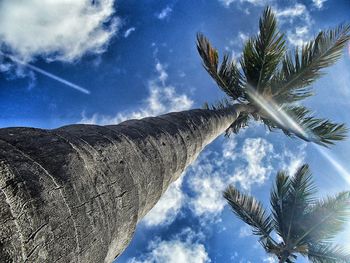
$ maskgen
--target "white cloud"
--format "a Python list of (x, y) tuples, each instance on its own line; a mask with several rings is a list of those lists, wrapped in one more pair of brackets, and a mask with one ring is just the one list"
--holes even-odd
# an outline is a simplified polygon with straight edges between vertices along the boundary
[(261, 185), (267, 180), (269, 175), (272, 170), (272, 166), (270, 164), (268, 160), (269, 154), (273, 154), (273, 146), (268, 142), (264, 139), (260, 138), (249, 138), (245, 140), (240, 156), (245, 159), (246, 165), (245, 165), (237, 169), (234, 174), (230, 179), (230, 183), (239, 183), (242, 188), (246, 190), (249, 190), (253, 184)]
[(235, 152), (235, 149), (237, 145), (237, 142), (231, 138), (229, 138), (223, 142), (222, 149), (222, 155), (224, 158), (232, 161), (236, 159), (237, 155)]
[(285, 150), (282, 156), (282, 169), (288, 172), (289, 175), (294, 175), (297, 170), (305, 161), (305, 157), (306, 153), (305, 150), (306, 144), (302, 144), (302, 145), (297, 153), (293, 153), (287, 150)]
[(211, 262), (203, 244), (198, 243), (196, 234), (190, 229), (186, 229), (185, 231), (174, 238), (168, 241), (160, 240), (156, 240), (150, 243), (149, 248), (151, 251), (148, 253), (137, 258), (133, 258), (126, 261), (129, 263), (176, 263), (180, 262), (193, 263), (202, 263)]
[(168, 6), (162, 10), (157, 16), (158, 19), (162, 20), (169, 16), (172, 11), (173, 11), (172, 8), (171, 8)]
[(252, 236), (252, 231), (250, 227), (248, 226), (244, 226), (240, 228), (239, 233), (239, 237), (242, 238), (250, 236)]
[(181, 208), (185, 199), (184, 193), (182, 192), (181, 188), (183, 177), (182, 175), (178, 180), (171, 184), (170, 186), (161, 198), (153, 208), (149, 212), (142, 221), (147, 226), (168, 225), (172, 223), (175, 219)]
[[(200, 216), (207, 214), (210, 214), (214, 215), (221, 212), (226, 204), (222, 196), (222, 192), (226, 186), (223, 180), (219, 177), (215, 177), (215, 173), (210, 175), (206, 174), (199, 176), (193, 177), (190, 181), (190, 185), (192, 189), (196, 191), (196, 198), (191, 199), (190, 204), (191, 208), (195, 215)], [(206, 173), (205, 166), (197, 167)]]
[(242, 43), (246, 42), (249, 38), (250, 37), (246, 34), (240, 31), (239, 30), (238, 38), (240, 39), (241, 43)]
[(263, 262), (272, 263), (277, 263), (278, 261), (272, 256), (268, 256), (264, 258), (263, 257)]
[(61, 1), (43, 0), (3, 0), (0, 4), (0, 46), (21, 60), (27, 62), (34, 60), (37, 57), (41, 57), (49, 61), (55, 60), (69, 62), (76, 60), (88, 53), (98, 54), (104, 52), (109, 41), (116, 32), (119, 25), (119, 19), (113, 18), (114, 10), (114, 0), (103, 0), (94, 2), (83, 0), (65, 0)]
[[(243, 46), (248, 39), (249, 39), (249, 35), (243, 32), (239, 31), (237, 36), (229, 41), (229, 45), (225, 46), (225, 50), (230, 53), (232, 59), (237, 62), (241, 57), (242, 56), (242, 52)], [(237, 66), (240, 70), (241, 68), (241, 64), (239, 63), (237, 63)]]
[(304, 44), (312, 38), (312, 34), (310, 33), (313, 23), (314, 23), (308, 10), (306, 6), (298, 3), (293, 6), (282, 9), (276, 9), (276, 15), (282, 25), (288, 23), (285, 28), (288, 28), (287, 33), (287, 38), (290, 43), (295, 46), (299, 46)]
[(232, 3), (236, 2), (243, 3), (249, 3), (256, 6), (261, 6), (266, 4), (270, 2), (270, 0), (219, 0), (219, 2), (221, 2), (225, 7), (229, 7)]
[(295, 46), (301, 46), (305, 44), (306, 44), (306, 42), (310, 40), (309, 28), (310, 27), (306, 26), (299, 27), (298, 26), (293, 30), (288, 31), (288, 33), (287, 38), (289, 42)]
[(219, 0), (219, 2), (221, 2), (224, 6), (229, 7), (232, 3), (236, 1), (237, 0)]
[(156, 71), (158, 72), (159, 76), (158, 75), (158, 79), (164, 86), (165, 81), (167, 80), (168, 76), (167, 72), (165, 70), (165, 66), (159, 62), (157, 62), (156, 65)]
[(295, 6), (286, 8), (281, 10), (276, 10), (276, 16), (279, 18), (284, 18), (282, 17), (291, 18), (303, 15), (307, 12), (307, 9), (305, 5), (296, 3)]
[[(249, 138), (245, 139), (241, 148), (237, 148), (235, 140), (231, 138), (222, 144), (222, 151), (215, 151), (207, 150), (201, 154), (194, 164), (189, 168), (187, 172), (189, 180), (188, 181), (189, 186), (194, 195), (189, 201), (190, 207), (194, 214), (205, 220), (216, 220), (223, 210), (226, 203), (222, 195), (223, 190), (231, 183), (239, 183), (244, 190), (249, 190), (254, 184), (261, 185), (266, 181), (272, 170), (270, 158), (273, 154), (273, 146), (265, 140), (261, 138)], [(238, 168), (233, 168), (231, 160), (234, 160), (234, 165)]]
[(134, 27), (132, 27), (128, 29), (124, 32), (124, 38), (130, 37), (129, 36), (130, 34), (136, 30), (136, 28)]
[(222, 192), (226, 186), (224, 179), (227, 177), (227, 162), (224, 161), (221, 153), (215, 151), (207, 150), (202, 153), (186, 172), (189, 178), (188, 182), (189, 188), (193, 191), (194, 195), (189, 201), (190, 208), (195, 215), (200, 217), (205, 220), (212, 220), (216, 221), (221, 212), (226, 204), (224, 199), (222, 196)]
[(148, 86), (149, 92), (149, 96), (145, 100), (144, 105), (139, 109), (134, 111), (128, 112), (122, 112), (118, 113), (114, 116), (108, 116), (99, 114), (95, 114), (91, 117), (88, 117), (83, 114), (83, 117), (80, 123), (96, 124), (105, 125), (111, 124), (115, 124), (119, 123), (128, 119), (139, 119), (150, 116), (155, 116), (169, 112), (187, 110), (191, 108), (194, 102), (185, 94), (178, 94), (174, 86), (168, 85), (164, 85), (168, 75), (165, 70), (163, 65), (157, 61), (156, 66), (156, 70), (158, 74), (157, 78), (149, 81)]
[(328, 0), (312, 0), (313, 3), (316, 8), (320, 9), (324, 6), (322, 5)]

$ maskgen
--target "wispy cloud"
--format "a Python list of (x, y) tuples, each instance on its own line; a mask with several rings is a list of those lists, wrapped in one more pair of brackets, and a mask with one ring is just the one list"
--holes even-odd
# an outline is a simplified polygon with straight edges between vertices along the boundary
[(276, 16), (279, 18), (292, 18), (300, 16), (306, 13), (307, 9), (305, 5), (301, 4), (295, 4), (294, 6), (285, 8), (283, 9), (277, 9)]
[(277, 259), (272, 256), (268, 256), (262, 259), (264, 261), (262, 262), (273, 263), (277, 263), (278, 262)]
[(305, 152), (306, 144), (307, 143), (303, 143), (299, 148), (297, 152), (292, 152), (288, 150), (284, 150), (284, 151), (281, 157), (282, 165), (281, 169), (286, 170), (289, 174), (290, 175), (294, 175), (297, 170), (305, 161), (306, 151)]
[(302, 4), (297, 3), (293, 6), (291, 6), (280, 9), (276, 9), (276, 15), (283, 26), (284, 24), (286, 28), (290, 28), (287, 31), (287, 38), (290, 43), (295, 46), (299, 46), (304, 44), (312, 38), (311, 31), (310, 33), (313, 23), (313, 21), (309, 11), (306, 6)]
[(327, 0), (312, 0), (313, 3), (316, 8), (321, 9), (322, 9), (324, 4)]
[(249, 191), (253, 184), (261, 185), (267, 180), (269, 175), (272, 170), (272, 166), (269, 161), (271, 154), (273, 154), (273, 145), (262, 138), (247, 138), (244, 142), (240, 155), (244, 160), (245, 164), (242, 166), (236, 169), (234, 175), (230, 179), (230, 183), (239, 183), (242, 188)]
[(204, 245), (198, 241), (202, 238), (197, 236), (199, 235), (189, 228), (186, 228), (180, 233), (171, 239), (167, 241), (158, 239), (151, 241), (148, 247), (149, 252), (137, 258), (132, 258), (127, 261), (129, 263), (165, 263), (163, 262), (172, 263), (184, 262), (191, 263), (206, 263), (211, 261), (205, 248)]
[(155, 116), (169, 112), (180, 111), (190, 109), (193, 104), (193, 100), (189, 98), (186, 94), (178, 94), (174, 86), (168, 85), (165, 83), (169, 74), (165, 70), (165, 66), (159, 62), (156, 62), (155, 69), (158, 74), (156, 78), (152, 79), (148, 82), (149, 96), (144, 100), (144, 104), (141, 108), (128, 112), (120, 112), (113, 116), (107, 115), (103, 115), (96, 113), (89, 117), (83, 113), (83, 118), (79, 121), (82, 123), (106, 125), (119, 123), (128, 119), (138, 119), (151, 116)]
[(244, 238), (250, 236), (252, 236), (252, 231), (250, 227), (246, 225), (242, 227), (239, 230), (239, 236), (240, 238)]
[(185, 197), (184, 193), (181, 189), (183, 179), (182, 175), (176, 182), (172, 183), (165, 193), (153, 208), (149, 212), (142, 221), (145, 225), (149, 227), (161, 225), (168, 225), (172, 223), (175, 219), (184, 203)]
[[(236, 147), (236, 142), (232, 139), (224, 141), (222, 146), (221, 151), (217, 151), (207, 150), (201, 154), (195, 163), (191, 166), (187, 172), (189, 178), (188, 181), (189, 186), (194, 195), (189, 201), (190, 207), (194, 214), (206, 219), (216, 220), (221, 213), (226, 203), (222, 196), (222, 191), (231, 183), (239, 184), (244, 189), (248, 190), (254, 185), (262, 185), (267, 179), (272, 169), (270, 156), (273, 156), (273, 146), (264, 139), (260, 138), (246, 138), (241, 147)], [(232, 159), (234, 161), (236, 168), (232, 168)], [(235, 153), (228, 153), (231, 151)]]
[(221, 2), (224, 6), (229, 7), (232, 3), (236, 1), (237, 0), (219, 0), (219, 2)]
[(265, 5), (270, 2), (272, 2), (269, 0), (219, 0), (219, 2), (223, 4), (225, 7), (229, 7), (231, 4), (235, 2), (240, 3), (248, 3), (257, 6), (261, 6)]
[(298, 26), (293, 29), (295, 30), (290, 30), (288, 33), (287, 37), (289, 42), (296, 46), (301, 46), (307, 42), (310, 38), (309, 26)]
[[(202, 170), (203, 172), (200, 176), (198, 175), (190, 179), (190, 186), (194, 191), (196, 195), (194, 199), (193, 197), (190, 201), (191, 208), (195, 215), (198, 216), (209, 215), (207, 214), (215, 215), (219, 214), (223, 210), (225, 203), (222, 197), (222, 192), (226, 185), (223, 179), (216, 174), (217, 172), (213, 171), (210, 175), (206, 174), (208, 166), (205, 165), (197, 167), (197, 171)], [(211, 170), (211, 167), (208, 169)]]
[(130, 27), (132, 28), (128, 28), (124, 33), (124, 38), (125, 38), (129, 37), (131, 33), (135, 31), (137, 29), (134, 27)]
[(166, 7), (158, 14), (157, 13), (157, 18), (161, 20), (165, 19), (166, 18), (170, 15), (173, 10), (171, 7), (168, 6)]
[(293, 174), (298, 166), (304, 162), (305, 152), (305, 145), (300, 146), (298, 150), (294, 152), (285, 149), (281, 154), (277, 155), (272, 144), (263, 138), (247, 138), (239, 145), (235, 139), (225, 139), (222, 143), (221, 150), (205, 150), (194, 163), (191, 165), (186, 173), (188, 179), (187, 181), (189, 188), (194, 194), (184, 203), (188, 203), (193, 213), (205, 221), (219, 220), (219, 217), (226, 204), (222, 196), (222, 192), (230, 183), (240, 187), (244, 190), (249, 191), (253, 186), (262, 186), (277, 169), (285, 169)]

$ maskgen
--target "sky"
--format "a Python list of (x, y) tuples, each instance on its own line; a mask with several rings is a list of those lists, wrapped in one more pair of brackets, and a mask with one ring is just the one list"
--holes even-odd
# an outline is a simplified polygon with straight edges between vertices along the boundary
[[(0, 5), (0, 127), (26, 126), (44, 128), (53, 128), (74, 123), (115, 124), (130, 118), (139, 118), (201, 107), (204, 102), (213, 103), (224, 96), (203, 68), (195, 46), (196, 32), (203, 32), (221, 52), (228, 52), (233, 58), (238, 59), (244, 42), (258, 31), (258, 19), (265, 5), (270, 4), (277, 14), (281, 31), (285, 32), (290, 48), (306, 43), (322, 29), (327, 29), (350, 20), (350, 0), (310, 0), (306, 1), (282, 0), (197, 0), (193, 1), (129, 0), (64, 0), (60, 1), (42, 0), (1, 0)], [(350, 140), (339, 143), (329, 149), (323, 149), (296, 139), (289, 139), (279, 132), (268, 132), (259, 124), (251, 123), (250, 127), (229, 138), (221, 136), (205, 149), (198, 158), (168, 190), (157, 204), (138, 225), (135, 235), (129, 246), (117, 261), (122, 263), (175, 262), (269, 262), (277, 262), (260, 248), (257, 239), (243, 223), (236, 219), (222, 197), (222, 191), (230, 184), (257, 197), (268, 207), (269, 190), (278, 169), (285, 169), (292, 173), (303, 163), (309, 163), (321, 196), (350, 189)], [(350, 125), (350, 45), (344, 51), (344, 55), (338, 63), (325, 71), (325, 75), (312, 85), (316, 94), (305, 102), (317, 115)], [(350, 247), (350, 225), (338, 238), (339, 242)], [(298, 262), (308, 262), (299, 257)]]

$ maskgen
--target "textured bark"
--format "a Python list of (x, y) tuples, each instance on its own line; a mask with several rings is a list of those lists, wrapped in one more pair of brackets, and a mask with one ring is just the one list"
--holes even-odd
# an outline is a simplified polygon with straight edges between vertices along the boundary
[(237, 118), (238, 110), (233, 107), (225, 110), (193, 110), (137, 120), (130, 120), (117, 125), (106, 126), (88, 125), (71, 125), (52, 130), (28, 128), (10, 128), (0, 129), (0, 262), (110, 262), (124, 250), (132, 238), (137, 222), (154, 206), (171, 182), (177, 179), (189, 164), (194, 160), (204, 147), (222, 133)]

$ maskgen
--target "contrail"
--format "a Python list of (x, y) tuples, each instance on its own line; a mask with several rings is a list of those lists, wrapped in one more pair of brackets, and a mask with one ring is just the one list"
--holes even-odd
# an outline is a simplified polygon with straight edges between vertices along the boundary
[[(299, 133), (306, 138), (310, 138), (310, 134), (303, 129), (295, 120), (279, 107), (278, 107), (271, 101), (268, 102), (253, 89), (248, 87), (249, 94), (253, 100), (267, 112), (269, 113), (272, 118), (280, 124), (285, 126), (286, 124), (292, 127), (295, 131)], [(318, 145), (314, 145), (315, 148), (324, 158), (328, 160), (335, 169), (343, 178), (350, 186), (350, 174), (336, 158), (334, 157), (319, 146)]]
[(10, 59), (14, 62), (18, 64), (22, 65), (36, 72), (46, 76), (57, 81), (70, 87), (81, 92), (86, 94), (90, 94), (90, 91), (84, 88), (66, 80), (55, 75), (51, 73), (37, 67), (28, 63), (21, 61), (10, 55), (7, 55), (0, 51), (0, 55), (2, 55)]

